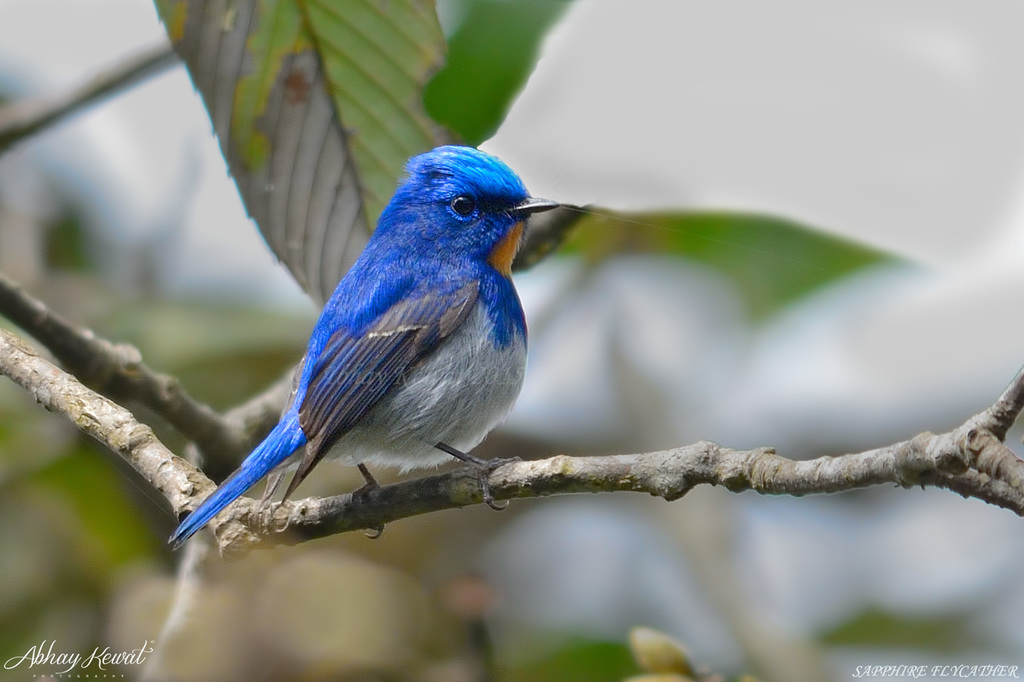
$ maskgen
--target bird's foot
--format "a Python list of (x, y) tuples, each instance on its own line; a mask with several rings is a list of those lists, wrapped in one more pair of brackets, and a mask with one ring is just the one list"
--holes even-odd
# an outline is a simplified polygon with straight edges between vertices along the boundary
[(357, 467), (364, 480), (364, 484), (360, 488), (353, 492), (353, 495), (364, 495), (375, 491), (381, 488), (380, 485), (364, 463), (359, 463)]
[[(368, 494), (382, 488), (365, 464), (359, 463), (357, 467), (364, 480), (364, 484), (352, 493), (354, 497)], [(381, 524), (373, 528), (368, 529), (365, 533), (366, 537), (370, 539), (375, 540), (381, 537), (385, 529), (385, 524)]]
[(442, 442), (438, 442), (434, 447), (467, 464), (475, 471), (481, 490), (484, 503), (491, 508), (497, 511), (507, 509), (509, 502), (499, 504), (495, 502), (489, 483), (489, 475), (498, 468), (512, 462), (521, 461), (519, 457), (504, 458), (487, 460), (474, 457)]

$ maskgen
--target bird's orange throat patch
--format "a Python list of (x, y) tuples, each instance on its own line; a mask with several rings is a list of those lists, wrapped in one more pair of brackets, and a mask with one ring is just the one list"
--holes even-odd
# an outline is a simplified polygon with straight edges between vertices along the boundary
[(488, 258), (488, 263), (500, 273), (507, 277), (511, 276), (511, 269), (512, 263), (520, 247), (524, 230), (524, 224), (521, 220), (514, 225), (503, 239), (496, 244)]

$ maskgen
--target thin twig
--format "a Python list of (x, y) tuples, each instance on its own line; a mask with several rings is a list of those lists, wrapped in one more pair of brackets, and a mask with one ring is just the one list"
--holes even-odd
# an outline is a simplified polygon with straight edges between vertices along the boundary
[(101, 71), (86, 82), (65, 92), (16, 102), (0, 108), (0, 152), (22, 139), (113, 93), (125, 88), (150, 75), (177, 63), (177, 59), (169, 43), (162, 42), (123, 59), (116, 64)]

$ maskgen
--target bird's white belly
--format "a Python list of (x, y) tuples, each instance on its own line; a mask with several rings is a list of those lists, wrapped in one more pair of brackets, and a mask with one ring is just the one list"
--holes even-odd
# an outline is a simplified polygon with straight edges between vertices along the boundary
[(490, 335), (491, 323), (483, 305), (478, 302), (462, 326), (433, 353), (417, 365), (347, 433), (336, 442), (326, 457), (348, 464), (364, 463), (398, 468), (402, 471), (432, 466), (451, 460), (451, 456), (433, 447), (440, 441), (466, 453), (477, 445), (489, 431), (502, 422), (514, 404), (523, 383), (526, 360), (525, 340), (518, 333), (505, 348), (496, 348)]

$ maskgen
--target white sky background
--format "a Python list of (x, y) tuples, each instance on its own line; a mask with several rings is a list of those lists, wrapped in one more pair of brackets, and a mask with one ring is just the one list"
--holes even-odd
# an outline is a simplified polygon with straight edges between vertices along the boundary
[[(752, 329), (733, 290), (713, 272), (672, 261), (631, 258), (608, 262), (564, 310), (535, 329), (528, 384), (509, 426), (557, 440), (606, 442), (641, 422), (655, 405), (671, 416), (645, 437), (663, 446), (707, 437), (735, 446), (771, 444), (780, 448), (867, 447), (952, 425), (992, 401), (1024, 360), (1024, 315), (1020, 315), (1024, 246), (1024, 2), (1003, 0), (732, 1), (578, 0), (544, 43), (541, 62), (497, 135), (483, 147), (505, 158), (539, 197), (619, 209), (710, 208), (761, 211), (795, 219), (902, 256), (920, 269), (884, 268), (835, 285)], [(12, 179), (43, 172), (89, 200), (94, 221), (124, 251), (112, 255), (112, 269), (133, 245), (162, 244), (164, 284), (173, 295), (244, 296), (313, 314), (312, 306), (272, 258), (241, 208), (198, 98), (181, 66), (21, 146), (0, 160), (0, 201), (29, 212), (48, 210)], [(804, 533), (820, 538), (805, 500), (743, 502), (758, 531), (747, 546), (750, 570), (776, 576), (775, 592), (763, 585), (764, 613), (806, 627), (848, 614), (829, 597), (854, 594), (881, 602), (915, 588), (913, 608), (1006, 587), (994, 579), (979, 587), (975, 575), (1011, 575), (999, 568), (1024, 564), (1019, 518), (948, 494), (932, 499), (925, 519), (902, 491), (892, 491), (891, 505), (867, 511), (851, 533), (889, 563), (870, 563), (882, 582), (854, 574), (839, 590), (827, 579), (816, 592), (805, 578), (848, 575), (841, 552), (805, 554), (814, 565), (774, 549)], [(66, 88), (122, 55), (164, 36), (149, 0), (0, 0), (0, 81), (43, 93)], [(519, 280), (531, 323), (544, 314), (577, 265), (551, 262)], [(556, 557), (564, 575), (581, 575), (601, 562), (576, 567), (558, 551), (567, 536), (547, 517), (528, 536), (536, 556)], [(898, 580), (893, 564), (922, 554), (910, 538), (934, 538), (926, 557), (932, 581)], [(980, 525), (1007, 530), (983, 540), (1010, 548), (994, 557), (958, 550)], [(1024, 609), (1024, 587), (1000, 597), (996, 620)], [(1000, 562), (963, 569), (963, 557)], [(620, 582), (605, 574), (610, 601)], [(580, 612), (547, 604), (570, 619)], [(662, 607), (680, 613), (669, 598)]]

